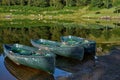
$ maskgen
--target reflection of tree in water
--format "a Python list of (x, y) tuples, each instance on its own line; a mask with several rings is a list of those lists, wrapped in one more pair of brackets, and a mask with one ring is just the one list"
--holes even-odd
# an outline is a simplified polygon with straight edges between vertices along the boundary
[(88, 29), (82, 29), (78, 27), (78, 28), (75, 29), (75, 35), (80, 37), (87, 38), (89, 36), (90, 32), (90, 30)]
[(114, 28), (116, 29), (107, 29), (109, 30), (101, 29), (103, 30), (99, 29), (83, 29), (80, 27), (79, 26), (75, 27), (68, 27), (65, 25), (60, 24), (62, 25), (55, 24), (57, 25), (43, 26), (34, 27), (26, 28), (28, 27), (22, 28), (24, 27), (20, 28), (13, 28), (13, 27), (11, 28), (7, 27), (9, 28), (4, 28), (0, 29), (0, 49), (2, 52), (2, 44), (5, 43), (11, 43), (9, 44), (15, 43), (19, 43), (27, 45), (31, 45), (30, 43), (30, 39), (34, 39), (39, 38), (37, 39), (41, 38), (53, 40), (60, 41), (60, 37), (64, 35), (72, 35), (81, 37), (89, 39), (91, 39), (92, 36), (92, 40), (96, 40), (97, 43), (97, 41), (102, 42), (100, 41), (105, 42), (109, 40), (110, 42), (115, 41), (113, 42), (120, 41), (120, 32), (119, 34), (120, 30), (120, 29)]
[(91, 29), (90, 30), (92, 35), (96, 38), (97, 38), (101, 37), (102, 31), (103, 30)]
[(50, 32), (52, 41), (53, 40), (57, 40), (57, 42), (60, 38), (60, 36), (62, 36), (63, 29), (64, 29), (63, 25), (55, 25), (52, 27), (50, 27)]
[(104, 55), (109, 53), (109, 52), (113, 47), (114, 45), (115, 47), (115, 44), (105, 43), (100, 43), (98, 44), (97, 45), (97, 55)]
[(67, 35), (74, 35), (75, 33), (75, 28), (73, 27), (68, 28), (70, 27), (66, 27), (64, 33), (62, 34)]
[(112, 30), (112, 34), (116, 35), (116, 37), (120, 37), (120, 28), (116, 28)]
[(49, 27), (47, 26), (43, 26), (39, 27), (29, 29), (33, 32), (30, 33), (30, 36), (31, 34), (33, 38), (42, 38), (49, 39), (50, 34), (49, 29)]
[(105, 40), (109, 40), (110, 39), (112, 35), (111, 30), (107, 29), (106, 28), (103, 32), (103, 33)]
[(113, 23), (116, 27), (119, 26), (120, 26), (120, 23)]

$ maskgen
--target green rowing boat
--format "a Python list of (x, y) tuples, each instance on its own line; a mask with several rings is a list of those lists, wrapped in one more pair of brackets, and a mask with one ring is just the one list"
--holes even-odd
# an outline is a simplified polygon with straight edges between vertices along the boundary
[(67, 43), (67, 44), (71, 44), (72, 45), (73, 44), (80, 45), (84, 47), (84, 50), (85, 54), (90, 54), (88, 53), (92, 54), (90, 53), (95, 54), (96, 52), (96, 42), (92, 40), (90, 40), (83, 38), (75, 36), (68, 35), (70, 36), (62, 36), (60, 37), (61, 41)]
[(75, 59), (82, 60), (84, 55), (84, 48), (82, 46), (78, 45), (72, 45), (74, 44), (70, 45), (72, 44), (69, 45), (64, 43), (48, 40), (44, 39), (31, 39), (31, 44), (35, 47), (40, 48), (44, 48), (51, 51), (56, 54), (59, 55), (71, 58)]
[(55, 69), (55, 55), (49, 51), (42, 49), (37, 50), (39, 49), (37, 48), (36, 48), (24, 45), (18, 44), (5, 44), (3, 45), (5, 56), (6, 56), (10, 59), (17, 64), (21, 64), (27, 66), (38, 69), (40, 69), (47, 72), (51, 74), (53, 74)]

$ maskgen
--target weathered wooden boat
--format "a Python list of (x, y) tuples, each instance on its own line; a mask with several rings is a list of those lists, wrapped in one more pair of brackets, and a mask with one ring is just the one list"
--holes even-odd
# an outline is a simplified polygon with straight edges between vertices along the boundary
[(16, 79), (17, 80), (54, 80), (54, 76), (53, 75), (46, 72), (45, 71), (33, 68), (22, 65), (18, 65), (16, 64), (11, 60), (7, 57), (4, 59), (4, 63), (6, 68)]
[(78, 44), (84, 47), (84, 50), (85, 54), (89, 54), (87, 53), (94, 54), (95, 56), (96, 50), (96, 42), (92, 40), (90, 40), (83, 38), (75, 36), (74, 36), (68, 35), (70, 36), (62, 36), (60, 37), (61, 41), (67, 43), (68, 44), (72, 44), (70, 45), (75, 44), (77, 45)]
[(5, 56), (6, 56), (10, 59), (17, 64), (21, 64), (27, 66), (38, 69), (40, 69), (47, 72), (51, 74), (53, 74), (55, 69), (55, 55), (49, 51), (42, 49), (41, 50), (37, 48), (32, 47), (20, 44), (5, 44), (3, 45)]
[(71, 58), (75, 59), (82, 60), (84, 55), (84, 48), (82, 46), (76, 45), (68, 45), (64, 43), (54, 41), (43, 39), (38, 39), (34, 40), (32, 39), (31, 41), (32, 45), (38, 48), (43, 48), (48, 49), (54, 53), (58, 55), (59, 55)]

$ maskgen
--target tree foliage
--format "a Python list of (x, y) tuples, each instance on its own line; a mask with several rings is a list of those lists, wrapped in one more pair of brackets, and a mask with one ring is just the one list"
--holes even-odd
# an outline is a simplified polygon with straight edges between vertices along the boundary
[(45, 7), (50, 7), (51, 6), (56, 8), (57, 9), (61, 9), (65, 7), (66, 5), (66, 7), (79, 6), (85, 6), (90, 5), (91, 7), (106, 8), (111, 8), (113, 6), (119, 5), (120, 4), (120, 0), (0, 0), (0, 4), (3, 5), (9, 6), (16, 5), (27, 6), (25, 5), (30, 6)]

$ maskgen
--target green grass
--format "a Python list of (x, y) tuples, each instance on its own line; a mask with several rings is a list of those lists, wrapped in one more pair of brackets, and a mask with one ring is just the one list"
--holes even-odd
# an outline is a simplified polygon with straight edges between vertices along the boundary
[[(81, 16), (84, 17), (88, 17), (95, 18), (99, 18), (105, 16), (116, 17), (120, 17), (120, 15), (116, 13), (114, 13), (115, 9), (115, 7), (108, 9), (104, 9), (94, 10), (88, 11), (88, 13)], [(99, 14), (96, 14), (96, 12), (99, 12)]]
[(31, 14), (35, 14), (45, 11), (53, 11), (55, 9), (52, 7), (42, 8), (38, 7), (34, 7), (24, 6), (25, 7), (21, 6), (1, 6), (0, 9), (0, 13), (6, 13), (19, 14), (25, 14), (23, 15)]
[[(6, 17), (6, 15), (11, 16), (12, 16), (13, 19), (52, 19), (67, 20), (71, 20), (77, 22), (81, 21), (81, 20), (89, 17), (89, 18), (93, 19), (97, 19), (104, 16), (117, 17), (120, 15), (116, 13), (114, 13), (115, 9), (115, 7), (108, 9), (102, 9), (94, 8), (94, 10), (89, 10), (89, 6), (83, 8), (81, 7), (66, 7), (62, 9), (58, 10), (54, 9), (56, 8), (50, 7), (42, 8), (38, 7), (22, 6), (1, 6), (0, 9), (0, 17)], [(98, 12), (100, 12), (99, 14), (95, 14)]]

